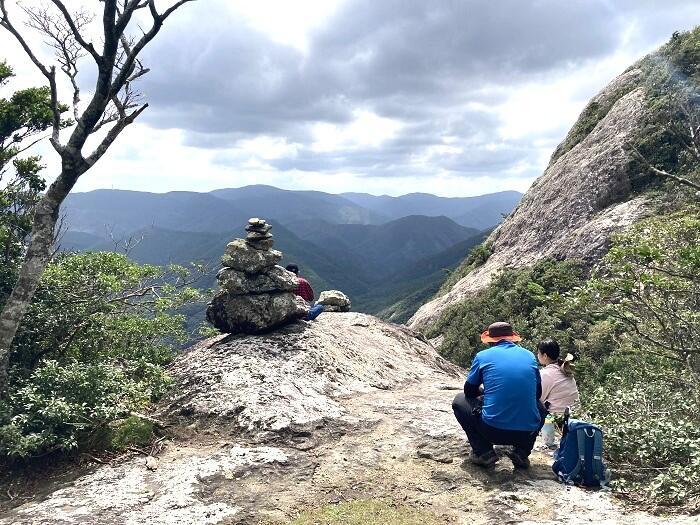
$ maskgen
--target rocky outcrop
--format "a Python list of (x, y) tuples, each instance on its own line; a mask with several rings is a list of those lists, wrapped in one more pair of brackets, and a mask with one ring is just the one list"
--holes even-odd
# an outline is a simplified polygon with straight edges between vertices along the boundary
[(316, 304), (324, 305), (324, 312), (348, 312), (351, 308), (351, 302), (348, 296), (342, 292), (337, 290), (330, 290), (326, 291), (322, 291)]
[(696, 518), (660, 518), (622, 508), (608, 493), (587, 491), (557, 483), (548, 464), (552, 458), (535, 452), (530, 472), (515, 471), (505, 457), (489, 472), (468, 464), (467, 440), (452, 416), (451, 399), (461, 390), (464, 371), (446, 362), (411, 330), (356, 313), (340, 313), (321, 317), (313, 323), (299, 322), (267, 335), (224, 336), (199, 343), (178, 357), (171, 368), (175, 385), (155, 415), (169, 425), (170, 437), (158, 445), (165, 445), (156, 462), (138, 454), (127, 455), (57, 483), (44, 474), (32, 497), (14, 492), (11, 507), (0, 511), (0, 525), (111, 525), (290, 524), (301, 510), (352, 500), (376, 500), (422, 509), (438, 523), (614, 523), (633, 525), (638, 523), (690, 525)]
[(271, 226), (262, 219), (251, 218), (246, 228), (247, 234), (245, 239), (235, 239), (227, 245), (222, 261), (223, 268), (219, 271), (217, 278), (221, 289), (213, 298), (207, 309), (207, 320), (222, 332), (234, 334), (239, 333), (261, 333), (304, 317), (308, 312), (309, 308), (305, 301), (293, 293), (298, 283), (296, 276), (276, 264), (282, 259), (282, 253), (271, 249), (273, 245), (273, 237), (270, 232)]
[(515, 210), (488, 238), (493, 253), (484, 264), (473, 270), (447, 293), (423, 305), (407, 324), (413, 328), (422, 330), (435, 322), (448, 307), (463, 300), (487, 285), (494, 274), (504, 268), (529, 266), (544, 258), (570, 258), (595, 261), (606, 251), (610, 234), (625, 228), (649, 213), (646, 197), (634, 197), (634, 184), (641, 176), (632, 169), (630, 149), (649, 114), (641, 81), (642, 71), (634, 66), (615, 80), (593, 100), (555, 154), (543, 175), (534, 182)]
[(294, 428), (336, 419), (344, 413), (338, 397), (380, 389), (390, 389), (437, 374), (448, 374), (458, 378), (461, 370), (437, 355), (429, 344), (416, 338), (416, 334), (408, 329), (382, 322), (368, 315), (350, 313), (318, 317), (317, 321), (294, 324), (263, 336), (235, 337), (205, 341), (194, 347), (174, 364), (172, 371), (178, 382), (160, 412), (172, 418), (225, 428), (229, 431), (250, 434)]

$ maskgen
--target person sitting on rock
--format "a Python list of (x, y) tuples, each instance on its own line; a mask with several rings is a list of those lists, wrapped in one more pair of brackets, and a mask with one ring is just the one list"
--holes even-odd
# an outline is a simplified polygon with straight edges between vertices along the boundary
[(303, 277), (299, 275), (299, 268), (297, 264), (291, 263), (286, 266), (286, 270), (296, 274), (298, 281), (298, 285), (294, 292), (296, 295), (302, 297), (311, 307), (305, 319), (310, 321), (315, 319), (322, 313), (324, 309), (323, 305), (314, 304), (314, 292), (309, 282)]
[(472, 449), (470, 460), (475, 464), (486, 467), (493, 466), (499, 459), (494, 450), (494, 445), (509, 445), (513, 447), (506, 452), (516, 468), (529, 468), (529, 457), (540, 429), (543, 425), (545, 412), (539, 403), (541, 392), (541, 381), (538, 365), (533, 353), (516, 344), (522, 339), (507, 322), (492, 323), (481, 335), (482, 342), (489, 344), (490, 348), (481, 351), (474, 357), (463, 391), (455, 397), (452, 406), (456, 418), (465, 432)]
[(579, 395), (577, 385), (573, 373), (572, 362), (575, 358), (570, 353), (562, 359), (559, 343), (554, 340), (547, 340), (538, 343), (537, 359), (544, 368), (540, 371), (542, 387), (541, 400), (552, 414), (561, 415), (565, 412), (566, 408), (576, 408), (579, 403)]

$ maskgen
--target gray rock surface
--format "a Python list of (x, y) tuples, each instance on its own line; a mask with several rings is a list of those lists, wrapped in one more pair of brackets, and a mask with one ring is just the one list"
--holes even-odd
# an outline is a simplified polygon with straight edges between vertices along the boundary
[(408, 329), (385, 323), (365, 314), (347, 313), (340, 315), (318, 317), (317, 321), (291, 325), (264, 336), (247, 336), (205, 341), (192, 348), (173, 365), (172, 371), (178, 381), (173, 393), (164, 403), (163, 414), (244, 432), (278, 431), (292, 427), (338, 418), (343, 414), (342, 404), (335, 398), (359, 392), (395, 388), (404, 383), (414, 382), (437, 373), (460, 377), (461, 370), (437, 355), (429, 344), (416, 339), (416, 334)]
[[(493, 275), (504, 268), (529, 266), (544, 258), (573, 258), (594, 262), (606, 252), (610, 234), (622, 230), (647, 215), (649, 210), (645, 196), (634, 197), (633, 181), (641, 176), (630, 169), (631, 155), (627, 149), (635, 140), (649, 112), (642, 87), (634, 87), (641, 75), (639, 69), (632, 68), (616, 79), (593, 100), (602, 105), (611, 105), (610, 109), (589, 134), (561, 156), (556, 155), (542, 176), (536, 180), (513, 212), (488, 238), (493, 252), (484, 265), (474, 270), (460, 281), (446, 294), (423, 305), (407, 324), (415, 329), (423, 329), (435, 322), (446, 309), (488, 285)], [(628, 93), (619, 99), (620, 93)]]
[(246, 295), (233, 295), (224, 290), (215, 295), (207, 309), (207, 320), (216, 328), (226, 333), (262, 333), (302, 318), (308, 313), (309, 308), (305, 301), (291, 292), (258, 293)]
[(309, 310), (307, 303), (293, 293), (298, 284), (298, 278), (292, 273), (276, 264), (282, 257), (282, 252), (271, 250), (273, 239), (269, 232), (271, 228), (263, 219), (251, 218), (246, 228), (249, 236), (245, 239), (236, 239), (228, 244), (222, 262), (224, 266), (216, 275), (221, 289), (208, 305), (206, 315), (209, 322), (222, 332), (231, 334), (244, 333), (253, 334), (265, 332), (305, 317)]
[(334, 312), (340, 311), (345, 312), (350, 311), (351, 307), (351, 302), (348, 296), (342, 292), (337, 290), (328, 290), (320, 293), (317, 303), (325, 306), (325, 311)]
[(217, 276), (218, 281), (221, 288), (230, 294), (235, 295), (257, 294), (284, 291), (290, 292), (295, 290), (298, 284), (296, 276), (282, 267), (276, 265), (261, 274), (251, 275), (244, 272), (225, 267), (220, 270)]
[(226, 246), (224, 255), (222, 258), (222, 265), (240, 271), (250, 274), (258, 274), (276, 265), (282, 260), (282, 253), (276, 250), (264, 249), (257, 249), (243, 239), (235, 239)]
[(155, 415), (170, 424), (171, 433), (153, 471), (144, 456), (129, 454), (65, 482), (34, 487), (34, 497), (17, 496), (0, 514), (0, 525), (217, 525), (283, 524), (292, 522), (301, 510), (354, 499), (377, 499), (427, 510), (441, 522), (458, 524), (539, 523), (548, 525), (604, 523), (628, 525), (647, 524), (691, 525), (697, 517), (659, 517), (625, 508), (608, 493), (562, 486), (553, 479), (548, 456), (538, 452), (532, 455), (533, 467), (527, 472), (515, 471), (504, 457), (491, 472), (468, 464), (469, 447), (449, 408), (452, 398), (461, 388), (465, 372), (446, 362), (412, 331), (362, 314), (344, 313), (294, 325), (266, 336), (230, 336), (204, 341), (184, 352), (173, 364), (174, 387)]

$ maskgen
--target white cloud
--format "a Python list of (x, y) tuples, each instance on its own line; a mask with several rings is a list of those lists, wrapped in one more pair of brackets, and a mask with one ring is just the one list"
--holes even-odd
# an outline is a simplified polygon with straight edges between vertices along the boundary
[(402, 126), (400, 122), (392, 119), (381, 117), (367, 110), (356, 110), (354, 114), (354, 120), (348, 124), (342, 125), (320, 122), (313, 125), (311, 131), (313, 139), (310, 149), (315, 152), (331, 152), (343, 150), (350, 150), (365, 147), (378, 148), (385, 142), (395, 136)]
[[(458, 4), (389, 1), (347, 0), (209, 0), (189, 4), (175, 15), (153, 46), (148, 65), (154, 69), (143, 84), (151, 106), (136, 125), (129, 127), (100, 162), (79, 181), (77, 191), (108, 187), (150, 191), (201, 190), (261, 183), (289, 188), (398, 194), (423, 191), (444, 195), (470, 195), (506, 189), (525, 190), (545, 167), (551, 153), (591, 97), (631, 63), (667, 39), (673, 30), (693, 27), (700, 17), (692, 1), (671, 0), (664, 6), (645, 0), (594, 1), (561, 4), (554, 0), (536, 0), (543, 18), (521, 11), (524, 21), (493, 3), (467, 2), (470, 18), (457, 16)], [(11, 89), (44, 82), (7, 33), (0, 30), (0, 59), (6, 56), (19, 74)], [(59, 168), (57, 156), (45, 142), (36, 149), (43, 155), (49, 179)], [(483, 30), (494, 18), (505, 35)], [(544, 40), (530, 27), (552, 28)], [(62, 100), (70, 98), (65, 84), (61, 84)]]
[(309, 43), (309, 33), (320, 26), (341, 4), (343, 0), (234, 0), (227, 5), (239, 15), (243, 17), (252, 27), (266, 34), (273, 41), (296, 48), (301, 51), (307, 51)]

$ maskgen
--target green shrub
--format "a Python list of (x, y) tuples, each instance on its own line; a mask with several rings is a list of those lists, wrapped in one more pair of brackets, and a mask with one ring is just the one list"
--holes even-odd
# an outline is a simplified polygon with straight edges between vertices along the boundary
[(150, 421), (141, 418), (136, 416), (131, 416), (125, 419), (113, 422), (110, 426), (110, 444), (113, 449), (121, 450), (131, 445), (144, 446), (150, 443), (154, 430), (154, 424)]
[(429, 337), (445, 335), (439, 351), (446, 357), (463, 366), (468, 366), (474, 354), (483, 347), (479, 335), (490, 323), (500, 320), (509, 321), (524, 338), (524, 345), (533, 348), (540, 339), (556, 337), (564, 349), (574, 351), (576, 345), (575, 326), (579, 320), (565, 308), (567, 294), (582, 283), (584, 272), (581, 264), (574, 261), (543, 260), (531, 268), (505, 270), (493, 278), (489, 286), (478, 294), (449, 308), (428, 332)]
[(443, 283), (435, 296), (440, 296), (445, 294), (450, 291), (455, 284), (475, 269), (481, 266), (487, 261), (491, 254), (492, 248), (489, 243), (482, 243), (472, 248), (469, 254), (459, 266), (449, 274), (447, 278)]
[(656, 217), (638, 223), (626, 232), (613, 238), (613, 245), (591, 278), (576, 297), (571, 309), (587, 310), (593, 315), (613, 322), (624, 329), (623, 338), (628, 341), (630, 346), (674, 360), (696, 374), (700, 374), (700, 214), (695, 208), (669, 215)]
[(584, 344), (586, 356), (579, 365), (578, 381), (584, 406), (589, 415), (606, 429), (608, 459), (619, 477), (616, 488), (635, 497), (665, 505), (681, 504), (700, 495), (700, 331), (700, 217), (697, 210), (690, 210), (643, 221), (613, 239), (612, 247), (592, 276), (573, 298), (570, 307), (572, 311), (586, 312), (599, 321), (588, 329)]
[(162, 395), (169, 383), (164, 367), (170, 360), (177, 345), (187, 338), (183, 317), (174, 313), (182, 305), (201, 299), (201, 293), (187, 286), (189, 273), (180, 267), (163, 268), (136, 264), (123, 255), (104, 252), (62, 256), (50, 264), (42, 278), (42, 282), (16, 337), (10, 358), (10, 386), (8, 395), (0, 404), (0, 455), (15, 458), (30, 458), (58, 451), (67, 452), (89, 443), (113, 421), (125, 417), (132, 411), (142, 409)]
[(606, 433), (606, 456), (615, 473), (615, 490), (658, 504), (679, 505), (700, 494), (700, 394), (696, 384), (677, 363), (639, 351), (627, 352), (618, 351), (610, 356), (594, 374), (594, 380), (581, 390), (586, 412), (597, 423), (603, 426)]

